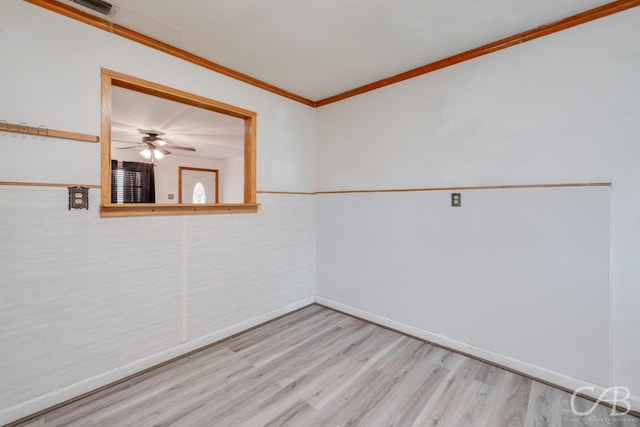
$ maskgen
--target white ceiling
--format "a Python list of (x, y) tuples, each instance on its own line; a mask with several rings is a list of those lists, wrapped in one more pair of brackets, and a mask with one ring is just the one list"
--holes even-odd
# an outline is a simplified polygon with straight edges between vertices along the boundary
[[(113, 0), (117, 7), (112, 17), (98, 16), (257, 79), (315, 101), (376, 81), (533, 28), (559, 20), (609, 2), (608, 0), (334, 0)], [(72, 5), (71, 0), (62, 0)]]
[(112, 86), (112, 115), (111, 119), (112, 141), (112, 151), (134, 146), (139, 151), (147, 147), (142, 142), (143, 135), (138, 129), (153, 130), (163, 133), (162, 138), (170, 145), (184, 146), (194, 148), (196, 152), (168, 148), (173, 154), (180, 155), (223, 159), (242, 156), (244, 151), (244, 120), (221, 114), (115, 86)]

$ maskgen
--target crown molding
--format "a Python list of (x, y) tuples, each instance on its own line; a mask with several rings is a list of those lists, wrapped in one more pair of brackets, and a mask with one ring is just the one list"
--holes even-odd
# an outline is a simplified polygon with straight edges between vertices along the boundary
[(170, 45), (132, 30), (97, 17), (55, 0), (24, 0), (27, 2), (114, 34), (157, 50), (218, 73), (306, 105), (315, 107), (314, 101), (308, 99), (229, 68)]
[(491, 53), (514, 46), (585, 23), (611, 15), (640, 5), (640, 0), (619, 0), (597, 7), (561, 20), (526, 31), (517, 34), (425, 65), (378, 81), (361, 86), (315, 102), (315, 108), (339, 101), (422, 75), (463, 62)]
[(508, 37), (398, 74), (320, 100), (314, 101), (272, 85), (165, 43), (144, 35), (132, 30), (99, 18), (56, 0), (23, 0), (30, 3), (147, 46), (221, 74), (284, 97), (315, 108), (333, 103), (441, 69), (548, 35), (636, 7), (640, 5), (640, 0), (617, 0), (606, 4), (539, 27), (516, 34)]

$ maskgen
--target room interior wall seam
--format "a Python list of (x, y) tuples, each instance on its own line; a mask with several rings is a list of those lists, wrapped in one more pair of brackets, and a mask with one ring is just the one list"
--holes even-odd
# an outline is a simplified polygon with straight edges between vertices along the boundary
[(614, 201), (616, 193), (613, 184), (610, 189), (609, 206), (609, 233), (608, 237), (609, 241), (608, 254), (609, 258), (608, 263), (609, 267), (608, 286), (609, 328), (609, 380), (609, 386), (611, 387), (615, 386), (614, 381), (614, 363), (615, 359), (614, 338), (615, 330), (614, 323), (615, 319), (614, 312), (614, 269), (612, 268), (615, 256), (613, 243), (614, 235), (614, 224), (613, 220), (614, 216)]
[(188, 341), (188, 294), (189, 290), (188, 273), (188, 216), (182, 216), (182, 228), (183, 226), (182, 235), (182, 296), (181, 300), (182, 322), (182, 342), (184, 343)]

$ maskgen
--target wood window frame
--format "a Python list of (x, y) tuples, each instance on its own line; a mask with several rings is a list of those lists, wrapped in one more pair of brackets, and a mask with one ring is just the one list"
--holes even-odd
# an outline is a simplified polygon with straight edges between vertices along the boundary
[[(101, 205), (100, 212), (102, 217), (127, 216), (162, 215), (195, 214), (230, 213), (248, 213), (257, 212), (258, 207), (256, 195), (256, 137), (257, 113), (183, 91), (103, 68), (101, 72)], [(244, 120), (244, 202), (235, 204), (115, 204), (111, 203), (111, 134), (112, 86), (120, 87), (223, 114), (229, 115)]]

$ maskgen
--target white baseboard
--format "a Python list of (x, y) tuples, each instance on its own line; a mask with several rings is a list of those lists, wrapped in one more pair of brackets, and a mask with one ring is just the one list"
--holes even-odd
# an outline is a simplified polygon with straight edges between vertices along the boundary
[[(425, 330), (421, 329), (331, 300), (316, 296), (315, 302), (328, 307), (401, 332), (450, 349), (457, 351), (518, 372), (530, 377), (573, 391), (580, 389), (581, 393), (597, 399), (608, 389), (604, 386), (590, 383), (585, 381), (534, 365), (494, 352)], [(640, 411), (640, 396), (631, 396), (627, 401), (633, 411)]]
[(231, 336), (303, 307), (314, 303), (315, 298), (311, 297), (239, 323), (199, 338), (187, 342), (120, 367), (73, 384), (0, 411), (0, 425), (4, 425), (28, 416), (120, 380), (157, 365)]

